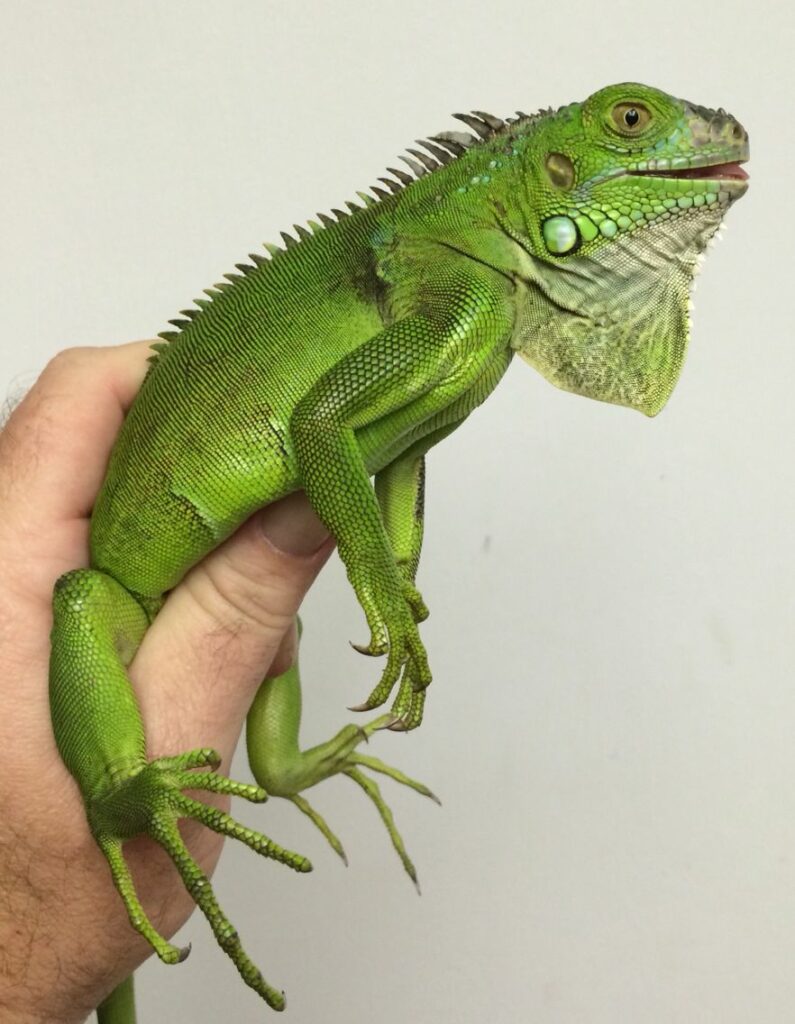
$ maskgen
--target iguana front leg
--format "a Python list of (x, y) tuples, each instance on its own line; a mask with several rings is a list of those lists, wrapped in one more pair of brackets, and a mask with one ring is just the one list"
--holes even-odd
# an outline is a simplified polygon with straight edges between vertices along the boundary
[(358, 753), (357, 747), (375, 732), (394, 722), (392, 714), (383, 715), (362, 727), (351, 724), (345, 726), (329, 741), (302, 751), (299, 745), (299, 738), (302, 702), (297, 652), (293, 665), (280, 676), (265, 680), (261, 685), (247, 717), (246, 738), (249, 762), (255, 779), (271, 796), (279, 796), (289, 800), (311, 819), (341, 858), (348, 863), (341, 842), (322, 817), (301, 794), (305, 790), (337, 774), (343, 774), (359, 785), (373, 802), (386, 827), (392, 843), (409, 877), (418, 886), (417, 874), (392, 815), (375, 781), (366, 775), (363, 769), (385, 775), (425, 796), (439, 802), (428, 787), (374, 757)]
[(389, 465), (375, 476), (375, 492), (391, 548), (416, 622), (423, 622), (428, 617), (428, 610), (415, 588), (415, 580), (420, 558), (424, 528), (424, 503), (425, 469), (424, 453), (417, 454), (412, 450)]
[[(463, 416), (457, 415), (457, 410), (453, 407), (451, 420), (422, 439), (375, 476), (375, 491), (387, 534), (416, 622), (424, 621), (428, 616), (428, 610), (416, 586), (416, 575), (420, 559), (424, 528), (425, 486), (425, 455), (428, 450), (459, 426), (468, 411), (468, 402), (458, 400), (465, 411)], [(387, 727), (394, 731), (406, 731), (417, 727), (421, 723), (427, 689), (421, 686), (413, 670), (413, 665), (408, 664), (392, 709), (394, 719)], [(488, 385), (488, 374), (483, 384)]]
[(439, 282), (426, 281), (421, 312), (398, 321), (338, 362), (302, 398), (291, 417), (290, 428), (304, 488), (316, 511), (337, 539), (339, 551), (372, 633), (363, 653), (388, 655), (385, 673), (361, 709), (377, 708), (388, 697), (402, 673), (411, 675), (413, 689), (424, 689), (432, 679), (425, 650), (418, 633), (415, 613), (424, 610), (414, 589), (400, 573), (371, 483), (369, 461), (377, 453), (393, 449), (402, 436), (417, 437), (418, 427), (427, 422), (429, 434), (435, 430), (437, 416), (467, 394), (478, 395), (478, 382), (490, 377), (496, 353), (507, 353), (513, 318), (506, 280), (462, 259), (454, 268), (441, 266)]

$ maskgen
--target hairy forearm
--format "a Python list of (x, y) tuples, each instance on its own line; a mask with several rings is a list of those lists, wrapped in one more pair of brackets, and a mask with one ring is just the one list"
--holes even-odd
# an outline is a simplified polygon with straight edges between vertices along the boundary
[(56, 856), (42, 857), (33, 850), (28, 839), (9, 828), (7, 815), (4, 819), (0, 833), (0, 1018), (7, 1024), (80, 1024), (88, 1014), (93, 994), (99, 986), (89, 964), (81, 964), (73, 952), (63, 946), (63, 920), (50, 912), (50, 907), (58, 904), (67, 872), (66, 855)]

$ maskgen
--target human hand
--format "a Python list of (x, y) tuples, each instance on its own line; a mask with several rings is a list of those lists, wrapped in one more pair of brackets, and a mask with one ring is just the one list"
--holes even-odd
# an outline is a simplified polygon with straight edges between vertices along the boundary
[[(79, 791), (60, 759), (51, 731), (47, 684), (53, 583), (65, 571), (88, 564), (89, 517), (115, 436), (143, 378), (150, 341), (116, 347), (67, 350), (52, 361), (0, 433), (0, 651), (3, 667), (4, 695), (0, 725), (0, 1007), (5, 1024), (77, 1024), (152, 951), (131, 927), (104, 860), (89, 831)], [(194, 568), (173, 592), (147, 634), (129, 670), (145, 722), (149, 754), (153, 757), (212, 746), (228, 766), (244, 719), (261, 679), (284, 671), (291, 661), (295, 641), (292, 624), (299, 603), (334, 545), (302, 494), (294, 494), (253, 517), (232, 537)], [(167, 856), (149, 839), (138, 839), (124, 846), (141, 897), (159, 931), (170, 937), (195, 908)], [(221, 837), (188, 821), (182, 831), (193, 856), (208, 873), (220, 855)], [(225, 807), (225, 799), (202, 794), (202, 799)]]

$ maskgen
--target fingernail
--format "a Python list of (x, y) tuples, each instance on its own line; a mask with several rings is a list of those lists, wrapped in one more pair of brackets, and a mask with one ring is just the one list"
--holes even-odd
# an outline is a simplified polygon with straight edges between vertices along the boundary
[(327, 541), (330, 535), (327, 529), (315, 513), (303, 492), (296, 492), (267, 507), (260, 513), (259, 522), (264, 536), (272, 546), (282, 553), (293, 556), (306, 557), (316, 553)]

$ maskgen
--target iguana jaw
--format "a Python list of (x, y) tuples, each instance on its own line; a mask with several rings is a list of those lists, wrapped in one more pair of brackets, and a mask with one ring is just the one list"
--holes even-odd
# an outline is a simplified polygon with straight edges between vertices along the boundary
[(747, 162), (750, 157), (748, 146), (746, 142), (739, 147), (733, 147), (704, 154), (694, 154), (688, 157), (680, 155), (673, 158), (651, 159), (628, 165), (619, 172), (617, 176), (654, 178), (667, 180), (676, 179), (685, 179), (716, 183), (724, 191), (728, 191), (733, 199), (739, 198), (747, 189), (750, 176), (741, 165)]
[(646, 177), (669, 180), (674, 179), (687, 179), (714, 183), (721, 191), (729, 193), (732, 200), (739, 198), (748, 189), (749, 175), (741, 165), (749, 158), (745, 157), (728, 162), (706, 164), (694, 163), (690, 166), (677, 168), (660, 167), (659, 163), (667, 163), (667, 161), (659, 161), (658, 166), (625, 170), (624, 176), (633, 177)]
[(748, 179), (748, 173), (741, 167), (744, 160), (727, 163), (693, 166), (677, 170), (659, 169), (632, 170), (627, 172), (630, 176), (647, 176), (671, 178), (682, 178), (720, 180), (740, 180), (744, 181)]

